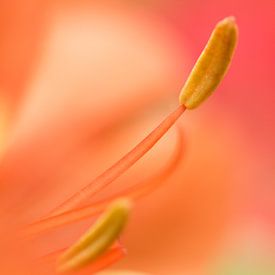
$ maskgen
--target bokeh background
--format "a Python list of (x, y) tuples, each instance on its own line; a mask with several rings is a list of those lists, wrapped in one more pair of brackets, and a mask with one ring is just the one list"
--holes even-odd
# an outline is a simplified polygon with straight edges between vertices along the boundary
[[(275, 274), (275, 190), (274, 159), (275, 147), (274, 42), (274, 2), (270, 0), (254, 1), (194, 0), (172, 1), (102, 1), (0, 0), (0, 120), (1, 178), (4, 185), (3, 202), (19, 202), (18, 215), (25, 219), (37, 218), (87, 183), (131, 148), (153, 128), (163, 117), (177, 106), (178, 93), (205, 44), (214, 25), (226, 16), (235, 15), (239, 29), (239, 43), (229, 72), (215, 94), (199, 109), (185, 114), (178, 123), (184, 133), (184, 153), (181, 166), (165, 184), (135, 205), (130, 222), (121, 240), (129, 252), (126, 258), (112, 267), (129, 269), (158, 274)], [(176, 131), (172, 129), (166, 137), (140, 162), (116, 183), (106, 190), (98, 199), (145, 178), (162, 169), (176, 146)]]

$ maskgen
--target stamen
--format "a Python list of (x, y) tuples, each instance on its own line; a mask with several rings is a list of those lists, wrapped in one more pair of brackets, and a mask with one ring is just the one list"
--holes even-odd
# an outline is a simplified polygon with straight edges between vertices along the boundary
[[(133, 199), (136, 199), (146, 194), (171, 174), (171, 173), (180, 159), (182, 151), (178, 150), (178, 154), (171, 167), (151, 179), (151, 185), (148, 181), (139, 186), (134, 186), (110, 197), (105, 201), (80, 208), (75, 208), (82, 204), (111, 183), (126, 171), (151, 149), (170, 128), (184, 112), (186, 108), (191, 109), (196, 107), (202, 103), (214, 90), (222, 79), (229, 65), (236, 45), (237, 35), (237, 27), (233, 18), (229, 17), (218, 23), (211, 36), (205, 48), (194, 67), (186, 83), (181, 92), (179, 100), (181, 105), (165, 119), (142, 141), (116, 163), (104, 172), (93, 181), (71, 197), (58, 207), (45, 219), (40, 221), (32, 227), (30, 229), (37, 233), (42, 229), (50, 229), (63, 224), (76, 221), (82, 218), (103, 210), (110, 199), (119, 195), (126, 195)], [(80, 268), (97, 259), (105, 252), (110, 252), (110, 247), (115, 241), (123, 229), (128, 218), (129, 210), (129, 200), (119, 200), (111, 206), (87, 233), (61, 256), (58, 262), (57, 271), (60, 272), (72, 271)], [(121, 248), (115, 248), (113, 252), (120, 252), (116, 254), (113, 253), (106, 259), (113, 260), (117, 258), (111, 256), (121, 257)], [(93, 273), (98, 271), (97, 262), (93, 262), (94, 266)], [(54, 256), (58, 255), (61, 251), (57, 251)]]
[(237, 26), (234, 17), (228, 17), (218, 23), (213, 31), (207, 44), (196, 63), (191, 72), (180, 94), (179, 98), (180, 104), (184, 105), (188, 109), (193, 109), (200, 105), (216, 88), (223, 78), (229, 66), (237, 41)]
[(211, 94), (221, 81), (229, 65), (236, 45), (237, 37), (237, 27), (233, 17), (228, 17), (217, 24), (206, 46), (194, 67), (180, 94), (179, 100), (181, 105), (171, 114), (154, 130), (140, 143), (120, 160), (100, 175), (92, 182), (71, 197), (53, 211), (50, 216), (56, 215), (74, 208), (93, 196), (121, 175), (145, 154), (161, 138), (180, 116), (184, 112), (185, 108), (191, 109), (198, 106)]
[(81, 190), (75, 194), (51, 212), (50, 217), (70, 210), (74, 208), (82, 203), (89, 198), (89, 199), (94, 195), (103, 189), (120, 176), (126, 171), (135, 163), (158, 142), (161, 137), (165, 134), (181, 115), (186, 109), (184, 106), (180, 106), (160, 123), (158, 127), (153, 130), (150, 134), (128, 153), (123, 157), (116, 163), (104, 172), (89, 184)]
[(129, 200), (124, 199), (120, 199), (111, 205), (110, 207), (81, 239), (64, 253), (61, 257), (58, 263), (58, 272), (64, 272), (74, 270), (79, 268), (85, 265), (94, 260), (110, 247), (114, 242), (117, 238), (123, 229), (127, 221), (129, 212), (130, 204)]
[[(180, 95), (180, 103), (184, 105), (179, 107), (172, 113), (155, 129), (142, 141), (127, 154), (88, 185), (74, 195), (54, 210), (50, 216), (31, 225), (25, 232), (30, 235), (65, 224), (76, 221), (103, 211), (106, 205), (106, 201), (99, 203), (78, 208), (77, 206), (103, 189), (122, 174), (144, 155), (147, 151), (151, 149), (158, 140), (162, 137), (181, 115), (186, 109), (185, 105), (189, 108), (194, 108), (209, 96), (221, 80), (229, 64), (236, 44), (237, 36), (237, 27), (233, 18), (229, 17), (218, 23), (211, 36), (204, 50), (191, 73), (189, 78)], [(153, 184), (140, 188), (134, 188), (125, 191), (126, 194), (135, 199), (145, 193), (144, 190), (148, 190), (155, 185)]]
[(107, 198), (102, 201), (74, 209), (55, 216), (50, 217), (41, 220), (29, 225), (28, 227), (23, 230), (22, 235), (24, 237), (30, 237), (34, 235), (57, 227), (75, 222), (98, 214), (104, 211), (109, 202), (119, 197), (126, 197), (126, 196), (132, 200), (136, 200), (146, 195), (156, 188), (166, 180), (176, 169), (180, 163), (181, 158), (182, 159), (184, 151), (183, 141), (184, 141), (182, 129), (178, 128), (178, 133), (177, 144), (174, 150), (173, 154), (171, 158), (165, 167), (160, 171), (146, 179), (142, 182), (137, 184)]

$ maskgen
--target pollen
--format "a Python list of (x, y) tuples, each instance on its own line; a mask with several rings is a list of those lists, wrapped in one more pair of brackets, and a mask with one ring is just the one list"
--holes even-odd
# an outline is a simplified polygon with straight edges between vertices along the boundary
[(123, 229), (128, 219), (130, 208), (130, 201), (126, 199), (119, 199), (112, 204), (110, 206), (90, 229), (72, 246), (60, 257), (57, 268), (58, 272), (63, 272), (72, 271), (80, 268), (86, 265), (92, 261), (96, 259), (106, 251), (114, 242), (118, 237)]
[(234, 17), (227, 17), (218, 23), (214, 29), (205, 47), (192, 70), (184, 86), (181, 91), (178, 101), (188, 109), (192, 109), (198, 107), (204, 100), (210, 96), (222, 80), (229, 66), (236, 46), (238, 33), (237, 26)]

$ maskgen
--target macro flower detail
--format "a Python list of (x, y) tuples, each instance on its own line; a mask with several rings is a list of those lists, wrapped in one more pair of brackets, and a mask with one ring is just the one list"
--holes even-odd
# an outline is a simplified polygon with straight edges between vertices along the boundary
[[(94, 274), (104, 269), (125, 255), (125, 250), (118, 239), (127, 222), (130, 209), (130, 205), (156, 188), (172, 174), (183, 154), (183, 141), (181, 129), (177, 128), (179, 141), (176, 147), (176, 152), (163, 170), (159, 171), (151, 177), (136, 185), (113, 193), (105, 199), (93, 202), (94, 198), (130, 169), (135, 164), (151, 150), (176, 122), (186, 110), (196, 108), (211, 94), (221, 81), (229, 66), (237, 41), (237, 27), (235, 21), (232, 17), (228, 17), (217, 24), (206, 46), (193, 69), (180, 93), (178, 106), (151, 132), (131, 150), (88, 184), (78, 190), (52, 209), (48, 214), (26, 224), (20, 224), (18, 229), (16, 224), (15, 242), (9, 247), (10, 238), (14, 238), (14, 234), (10, 234), (3, 246), (3, 252), (7, 246), (10, 250), (7, 254), (7, 266), (1, 268), (9, 274), (28, 274), (53, 274), (67, 272), (75, 274)], [(87, 220), (92, 225), (88, 231), (85, 223), (86, 232), (75, 242), (69, 239), (70, 246), (58, 244), (59, 237), (66, 226)], [(13, 247), (22, 245), (22, 251), (26, 251), (26, 261), (23, 255), (18, 267), (13, 265)], [(49, 249), (46, 254), (42, 248), (41, 254), (39, 249), (44, 246), (39, 243), (44, 241), (46, 248), (48, 243), (55, 240), (59, 249), (53, 250)], [(104, 272), (99, 274), (143, 274), (125, 270), (120, 273)], [(0, 233), (5, 236), (8, 226)], [(21, 249), (18, 254), (22, 254)]]
[[(70, 210), (80, 205), (87, 199), (104, 188), (128, 169), (148, 151), (162, 137), (181, 115), (185, 111), (186, 107), (191, 109), (196, 107), (210, 95), (220, 82), (226, 71), (230, 62), (236, 44), (237, 34), (237, 30), (235, 21), (231, 16), (218, 23), (212, 34), (206, 47), (196, 64), (189, 77), (186, 84), (182, 90), (180, 96), (180, 103), (183, 105), (178, 108), (165, 119), (162, 123), (131, 151), (120, 160), (98, 177), (95, 180), (66, 201), (50, 214), (54, 216)], [(96, 244), (97, 240), (93, 236), (88, 233), (66, 253), (61, 257), (63, 263), (64, 259), (66, 267), (66, 260), (75, 254), (75, 251), (79, 250), (78, 246), (83, 247), (84, 242), (86, 246), (91, 242)], [(111, 223), (104, 220), (99, 225), (107, 223), (103, 226), (112, 228)], [(69, 260), (68, 266), (80, 265), (78, 262), (73, 260), (71, 265)], [(98, 230), (97, 223), (91, 230), (92, 234)], [(91, 253), (83, 262), (94, 259)], [(105, 234), (103, 229), (103, 233), (108, 239), (108, 230)], [(106, 244), (105, 249), (108, 247)], [(116, 223), (115, 219), (113, 222)]]

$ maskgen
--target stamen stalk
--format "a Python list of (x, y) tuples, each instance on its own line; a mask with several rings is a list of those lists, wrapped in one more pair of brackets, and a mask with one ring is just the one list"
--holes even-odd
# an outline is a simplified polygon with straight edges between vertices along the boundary
[(126, 171), (144, 155), (147, 151), (151, 149), (170, 128), (182, 114), (186, 110), (185, 106), (180, 106), (161, 122), (158, 127), (153, 130), (150, 134), (122, 158), (112, 166), (106, 170), (99, 176), (89, 184), (68, 199), (62, 204), (55, 209), (49, 216), (53, 216), (70, 210), (78, 206), (86, 200), (94, 195), (103, 189), (116, 179)]

